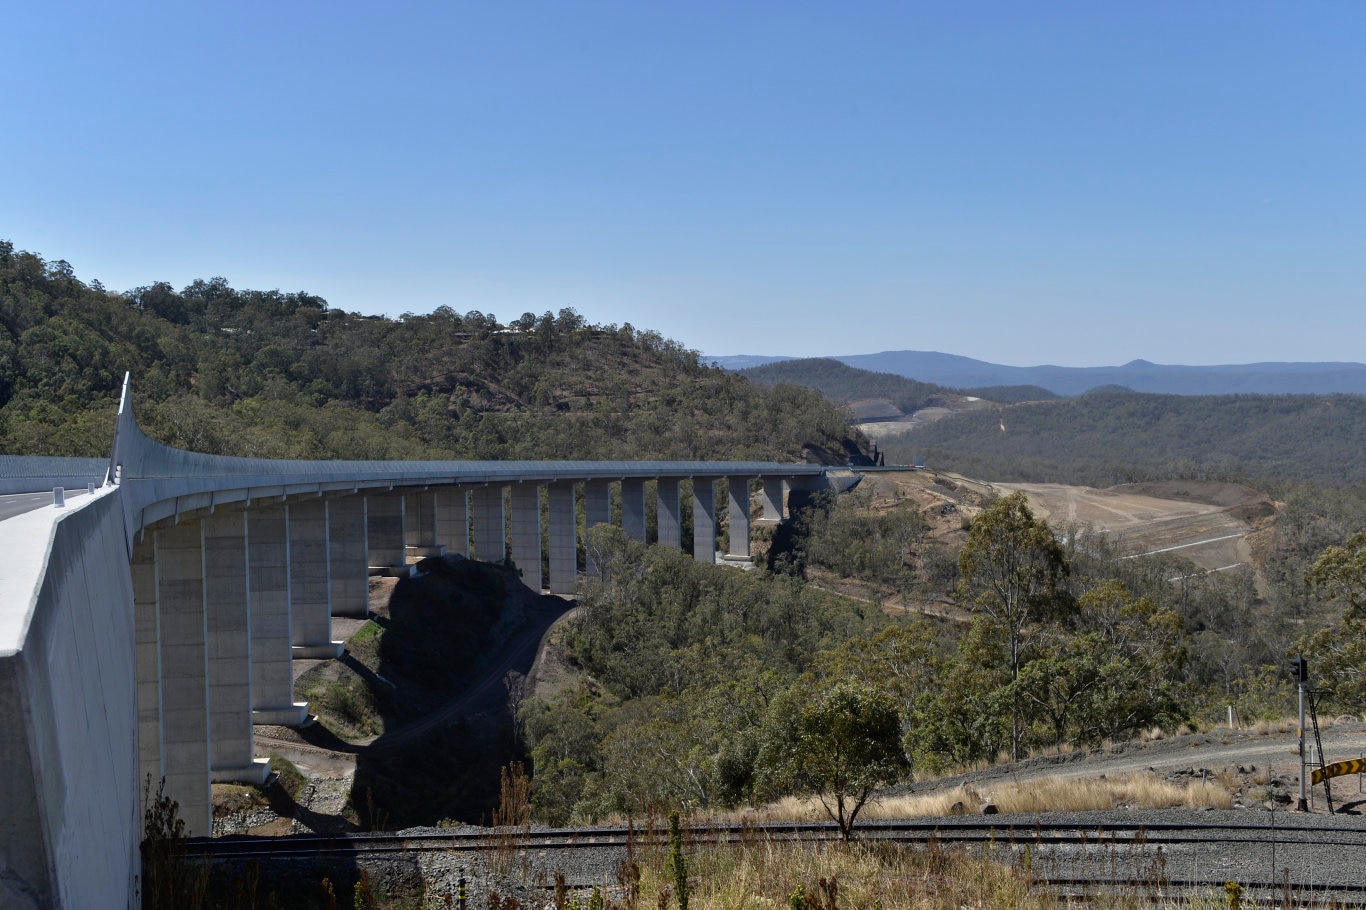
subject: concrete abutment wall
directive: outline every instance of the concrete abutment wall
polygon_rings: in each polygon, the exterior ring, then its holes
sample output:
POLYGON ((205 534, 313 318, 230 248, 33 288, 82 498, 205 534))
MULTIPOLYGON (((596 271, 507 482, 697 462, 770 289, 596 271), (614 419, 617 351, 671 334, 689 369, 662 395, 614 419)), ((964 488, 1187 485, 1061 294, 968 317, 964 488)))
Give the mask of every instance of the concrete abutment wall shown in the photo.
POLYGON ((8 562, 0 571, 0 600, 6 608, 0 618, 0 749, 5 773, 0 775, 0 905, 10 909, 135 907, 141 830, 138 741, 139 713, 136 667, 140 648, 124 519, 117 488, 108 488, 89 498, 72 499, 67 509, 46 508, 0 522, 0 542, 8 562))

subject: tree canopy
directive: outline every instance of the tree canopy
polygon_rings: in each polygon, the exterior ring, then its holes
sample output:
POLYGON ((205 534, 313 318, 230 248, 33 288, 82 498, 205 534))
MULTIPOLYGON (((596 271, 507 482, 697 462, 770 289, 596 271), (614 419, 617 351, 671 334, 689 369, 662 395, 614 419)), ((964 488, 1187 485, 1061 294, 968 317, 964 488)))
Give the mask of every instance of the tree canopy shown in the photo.
POLYGON ((696 352, 653 332, 628 325, 593 325, 570 308, 501 322, 491 314, 440 307, 431 313, 389 318, 339 311, 311 292, 235 290, 224 278, 198 279, 179 291, 162 281, 117 294, 78 281, 70 268, 0 241, 0 451, 12 454, 106 456, 123 375, 130 371, 138 416, 149 436, 171 445, 219 454, 293 458, 644 458, 844 461, 848 445, 862 443, 835 406, 809 390, 790 385, 760 386, 729 372, 701 365, 696 352))

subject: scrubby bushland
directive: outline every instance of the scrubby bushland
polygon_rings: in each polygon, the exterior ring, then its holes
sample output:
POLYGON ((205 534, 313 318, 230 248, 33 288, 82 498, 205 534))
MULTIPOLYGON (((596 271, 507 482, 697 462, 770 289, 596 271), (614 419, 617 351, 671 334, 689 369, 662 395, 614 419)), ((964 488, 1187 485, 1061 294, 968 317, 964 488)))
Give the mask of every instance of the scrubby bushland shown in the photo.
MULTIPOLYGON (((579 684, 549 699, 529 699, 519 715, 533 767, 532 805, 539 818, 557 824, 667 806, 719 808, 789 793, 823 793, 846 832, 871 788, 907 772, 911 761, 928 772, 997 757, 1002 749, 1065 745, 1087 746, 1188 717, 1191 690, 1185 664, 1190 637, 1178 611, 1131 592, 1121 580, 1072 571, 1072 555, 1014 498, 997 502, 975 521, 963 568, 963 601, 976 611, 967 629, 925 619, 893 620, 874 605, 824 592, 794 573, 745 572, 697 563, 681 554, 628 542, 616 531, 600 537, 602 575, 586 585, 566 644, 581 673, 579 684), (1036 586, 1016 579, 1010 554, 1037 537, 1045 563, 1036 586), (994 556, 1001 585, 1018 587, 1020 599, 1007 611, 983 566, 994 556)), ((810 532, 829 530, 828 517, 795 522, 810 532)), ((795 550, 820 552, 809 538, 795 550)), ((914 545, 913 534, 891 548, 914 545)))
POLYGON ((1333 487, 1366 484, 1366 465, 1358 455, 1366 445, 1366 395, 1259 395, 1187 396, 1095 391, 1074 398, 1018 404, 1002 408, 962 413, 888 440, 881 445, 888 462, 908 463, 909 456, 924 457, 929 465, 1001 481, 1081 483, 1101 487, 1119 483, 1177 477, 1309 483, 1333 487))

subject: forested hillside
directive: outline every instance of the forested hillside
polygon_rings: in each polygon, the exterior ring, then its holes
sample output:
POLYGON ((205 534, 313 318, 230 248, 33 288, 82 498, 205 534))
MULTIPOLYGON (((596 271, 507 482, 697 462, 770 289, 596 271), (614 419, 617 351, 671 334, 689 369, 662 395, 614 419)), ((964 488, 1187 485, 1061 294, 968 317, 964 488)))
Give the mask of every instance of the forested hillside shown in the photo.
POLYGON ((148 435, 175 446, 230 455, 300 458, 744 458, 782 460, 843 460, 850 431, 836 407, 808 389, 760 385, 699 362, 696 352, 632 325, 592 326, 570 308, 502 323, 490 314, 449 309, 392 319, 336 310, 312 293, 236 290, 223 279, 198 280, 178 291, 162 281, 117 294, 79 281, 65 261, 49 262, 0 240, 0 453, 106 456, 123 375, 131 371, 136 411, 148 435))
POLYGON ((911 456, 924 456, 929 464, 992 480, 1070 482, 1102 487, 1124 482, 1179 476, 1197 476, 1302 482, 1337 487, 1366 483, 1366 397, 1353 395, 1313 396, 1217 396, 1195 397, 1106 391, 1053 402, 1032 403, 957 415, 882 443, 888 460, 902 462, 911 456))
POLYGON ((787 383, 816 390, 831 400, 842 404, 862 399, 886 399, 906 414, 927 407, 952 407, 962 396, 950 389, 909 379, 889 373, 877 373, 848 366, 837 360, 826 358, 805 358, 767 364, 742 370, 743 375, 763 384, 787 383))

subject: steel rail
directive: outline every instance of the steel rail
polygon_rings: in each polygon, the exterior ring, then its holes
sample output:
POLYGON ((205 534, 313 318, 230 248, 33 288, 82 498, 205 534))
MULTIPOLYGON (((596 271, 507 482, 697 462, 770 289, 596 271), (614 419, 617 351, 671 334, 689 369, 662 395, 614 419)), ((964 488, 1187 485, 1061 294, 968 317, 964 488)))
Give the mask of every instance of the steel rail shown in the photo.
MULTIPOLYGON (((1277 827, 1229 823, 1121 823, 1091 826, 1073 823, 1016 825, 984 822, 873 822, 857 828, 857 839, 885 841, 911 837, 925 842, 1066 845, 1157 846, 1167 844, 1207 844, 1292 845, 1305 843, 1308 835, 1315 846, 1366 847, 1366 831, 1327 826, 1277 827)), ((448 849, 483 850, 503 848, 558 849, 593 847, 623 847, 632 842, 644 845, 665 842, 666 834, 662 828, 608 827, 543 831, 415 832, 404 834, 298 835, 271 838, 239 836, 193 839, 186 844, 188 854, 210 856, 341 852, 345 853, 448 849)), ((832 823, 764 823, 696 826, 685 829, 687 841, 698 844, 721 840, 735 844, 753 838, 810 841, 835 840, 839 833, 832 823)))
MULTIPOLYGON (((858 840, 871 843, 901 843, 992 850, 998 863, 1019 868, 1020 850, 1032 847, 1080 847, 1086 849, 1153 849, 1160 857, 1162 847, 1234 845, 1366 849, 1366 830, 1314 825, 1287 827, 1234 823, 1125 822, 1102 825, 1033 823, 1024 825, 984 821, 944 820, 870 822, 858 828, 858 840)), ((581 850, 627 850, 632 847, 662 849, 667 842, 667 832, 659 826, 528 831, 524 828, 472 832, 446 831, 397 834, 313 835, 260 838, 244 836, 187 841, 187 853, 220 862, 307 858, 328 854, 377 857, 442 851, 492 855, 500 852, 558 854, 581 850)), ((1221 888, 1232 875, 1212 870, 1208 877, 1148 875, 1136 869, 1103 875, 1027 873, 1033 886, 1082 900, 1120 891, 1157 902, 1169 901, 1173 894, 1221 888)), ((817 843, 838 841, 838 829, 831 823, 767 823, 695 826, 685 829, 685 841, 694 846, 744 844, 758 842, 817 843)), ((1298 898, 1331 899, 1336 907, 1366 907, 1366 881, 1306 881, 1239 881, 1248 899, 1274 897, 1288 892, 1298 898)), ((1035 862, 1055 862, 1040 854, 1035 862)))

